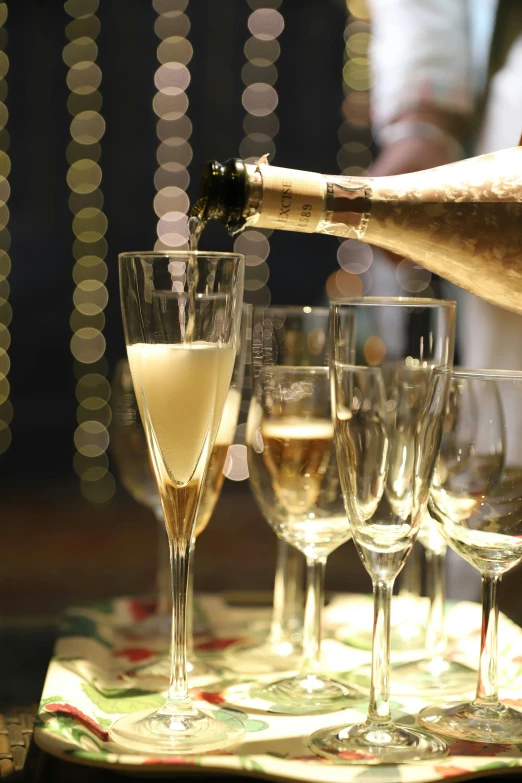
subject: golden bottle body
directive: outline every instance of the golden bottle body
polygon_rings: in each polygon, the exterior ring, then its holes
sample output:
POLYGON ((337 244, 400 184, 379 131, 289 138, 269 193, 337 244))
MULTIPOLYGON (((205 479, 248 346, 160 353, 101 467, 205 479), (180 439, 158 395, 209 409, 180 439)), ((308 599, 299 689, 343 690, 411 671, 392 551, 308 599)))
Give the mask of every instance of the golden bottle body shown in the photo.
POLYGON ((248 187, 244 211, 245 225, 299 231, 309 233, 317 232, 358 239, 406 257, 473 293, 507 309, 522 313, 522 147, 517 147, 420 172, 381 178, 356 178, 341 176, 329 176, 273 167, 264 162, 246 165, 248 187))

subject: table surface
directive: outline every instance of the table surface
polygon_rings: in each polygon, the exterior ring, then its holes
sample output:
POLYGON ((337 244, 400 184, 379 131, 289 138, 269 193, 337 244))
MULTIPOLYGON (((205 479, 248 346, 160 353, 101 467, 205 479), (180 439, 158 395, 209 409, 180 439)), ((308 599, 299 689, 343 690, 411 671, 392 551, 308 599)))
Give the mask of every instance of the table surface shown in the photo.
MULTIPOLYGON (((70 603, 88 603, 115 594, 141 592, 153 586, 156 545, 153 520, 148 511, 132 501, 123 492, 92 514, 92 505, 64 489, 22 495, 17 491, 3 496, 3 532, 0 603, 0 635, 0 715, 7 708, 34 707, 39 701, 56 634, 56 620, 45 616, 46 611, 58 615, 70 603), (121 544, 125 540, 125 563, 114 569, 121 544), (96 579, 91 579, 92 563, 96 563, 96 579), (81 564, 72 554, 82 551, 81 564), (71 517, 78 522, 71 527, 71 517)), ((228 589, 269 589, 273 579, 275 536, 261 516, 247 488, 228 482, 216 509, 213 522, 198 543, 196 588, 210 591, 228 589), (216 547, 223 553, 216 569, 216 547), (247 556, 255 549, 256 557, 247 556), (228 546, 221 548, 225 538, 228 546)), ((122 780, 122 775, 103 770, 95 770, 55 760, 32 745, 29 749, 24 773, 16 773, 9 778, 46 783, 122 780)), ((337 590, 359 591, 369 588, 368 578, 352 546, 349 542, 331 555, 328 565, 328 587, 337 590)), ((515 569, 504 578, 501 593, 501 609, 522 626, 522 605, 519 598, 522 571, 515 569)), ((236 781, 252 780, 244 776, 233 776, 236 781)), ((512 774, 522 780, 522 774, 515 769, 512 774)), ((496 775, 480 778, 495 781, 496 775)), ((174 779, 180 781, 187 776, 176 775, 174 779)))
MULTIPOLYGON (((41 620, 37 623, 25 622, 0 629, 0 659, 1 669, 4 674, 0 691, 0 713, 13 714, 16 704, 26 710, 29 704, 34 710, 39 700, 48 663, 56 636, 56 627, 53 623, 44 624, 41 620)), ((7 775, 8 780, 32 783, 108 783, 130 779, 144 779, 99 768, 95 769, 62 761, 40 750, 33 741, 28 748, 24 769, 7 775)), ((156 778, 160 780, 174 780, 180 783, 194 779, 193 775, 177 774, 173 776, 156 778)), ((242 783, 252 782, 252 777, 225 774, 222 778, 242 783)), ((522 780, 522 771, 518 769, 506 773, 511 779, 522 780)), ((215 773, 208 775, 198 773, 197 780, 203 782, 216 779, 215 773)), ((498 773, 479 777, 485 783, 499 780, 498 773)), ((375 783, 387 779, 384 769, 382 778, 371 776, 375 783)))

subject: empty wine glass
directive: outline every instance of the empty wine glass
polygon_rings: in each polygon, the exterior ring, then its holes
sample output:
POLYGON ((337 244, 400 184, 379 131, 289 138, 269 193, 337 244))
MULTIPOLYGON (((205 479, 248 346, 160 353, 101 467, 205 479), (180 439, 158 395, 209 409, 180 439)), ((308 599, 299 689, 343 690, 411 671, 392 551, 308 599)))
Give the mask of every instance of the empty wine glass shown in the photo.
POLYGON ((390 613, 393 584, 414 543, 428 499, 431 478, 440 445, 448 385, 448 371, 453 355, 455 316, 455 303, 421 299, 366 298, 359 300, 342 300, 332 303, 330 323, 330 365, 332 402, 338 463, 345 504, 355 544, 364 566, 372 578, 374 597, 374 634, 372 656, 370 700, 366 721, 360 724, 335 726, 315 732, 310 739, 311 748, 321 755, 350 763, 398 763, 439 758, 448 751, 444 742, 424 732, 394 724, 390 712, 390 613))
POLYGON ((429 509, 449 545, 482 573, 483 613, 477 691, 473 702, 430 707, 420 711, 419 718, 422 725, 446 736, 479 742, 518 743, 522 741, 522 714, 502 704, 498 697, 498 590, 502 575, 522 561, 522 372, 455 369, 452 378, 452 390, 440 456, 434 477, 429 509))
POLYGON ((172 575, 173 606, 170 685, 164 706, 157 710, 144 710, 120 717, 110 729, 110 736, 118 745, 138 751, 171 754, 200 753, 233 745, 245 734, 245 725, 238 719, 227 715, 227 721, 197 708, 189 697, 186 664, 186 607, 190 548, 205 474, 216 438, 229 389, 239 338, 245 260, 238 254, 164 251, 166 252, 120 254, 120 286, 127 351, 135 390, 146 433, 148 446, 161 499, 169 541, 172 575))
POLYGON ((256 694, 272 702, 279 710, 305 713, 343 708, 349 698, 360 694, 321 673, 322 612, 324 603, 324 574, 328 555, 352 536, 344 507, 333 440, 328 367, 282 367, 266 365, 257 378, 248 418, 247 435, 249 469, 252 486, 265 517, 277 535, 303 553, 307 561, 308 575, 304 630, 303 655, 300 674, 255 689, 256 694))

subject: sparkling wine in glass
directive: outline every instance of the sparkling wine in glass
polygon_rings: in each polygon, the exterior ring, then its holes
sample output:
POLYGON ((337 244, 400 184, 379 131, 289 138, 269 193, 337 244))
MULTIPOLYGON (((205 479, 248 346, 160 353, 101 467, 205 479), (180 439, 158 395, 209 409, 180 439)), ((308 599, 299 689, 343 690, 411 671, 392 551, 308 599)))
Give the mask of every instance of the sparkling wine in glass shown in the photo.
POLYGON ((231 746, 243 736, 245 728, 240 720, 224 721, 192 704, 188 690, 186 660, 186 607, 190 547, 206 472, 221 420, 230 385, 239 338, 243 284, 244 258, 238 254, 178 252, 120 254, 120 284, 127 353, 162 505, 169 542, 172 573, 173 607, 170 686, 164 706, 157 710, 145 710, 122 717, 113 724, 109 734, 115 743, 132 750, 173 754, 192 754, 231 746))
POLYGON ((429 488, 441 440, 448 386, 448 372, 453 356, 455 313, 455 303, 423 299, 366 298, 334 301, 331 306, 330 329, 330 363, 332 406, 339 470, 345 505, 357 551, 372 580, 374 597, 374 630, 369 707, 364 723, 333 726, 314 732, 310 741, 312 749, 321 755, 348 763, 399 763, 440 758, 448 751, 444 742, 419 730, 394 724, 390 711, 390 613, 393 584, 415 541, 429 496, 429 488))
POLYGON ((422 725, 446 736, 480 742, 517 743, 522 742, 522 714, 500 702, 498 696, 498 591, 502 575, 522 561, 522 451, 520 434, 522 430, 522 372, 456 369, 452 373, 452 391, 440 456, 434 476, 430 502, 430 510, 448 544, 482 574, 483 612, 478 679, 476 695, 472 702, 429 707, 420 712, 419 720, 422 725))
POLYGON ((248 463, 252 488, 266 519, 279 537, 300 551, 306 557, 308 574, 302 663, 300 673, 255 690, 258 695, 274 704, 273 710, 308 713, 342 708, 357 692, 321 673, 322 610, 324 603, 324 578, 327 556, 352 536, 343 501, 333 440, 328 367, 291 367, 266 365, 257 378, 247 424, 248 463))

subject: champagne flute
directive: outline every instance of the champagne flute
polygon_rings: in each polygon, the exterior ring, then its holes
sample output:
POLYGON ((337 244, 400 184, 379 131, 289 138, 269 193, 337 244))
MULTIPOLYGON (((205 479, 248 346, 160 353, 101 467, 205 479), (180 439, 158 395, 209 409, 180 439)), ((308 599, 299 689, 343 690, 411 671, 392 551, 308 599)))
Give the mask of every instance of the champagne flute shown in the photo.
POLYGON ((332 302, 330 325, 330 362, 332 402, 338 463, 345 504, 357 550, 372 580, 374 597, 374 634, 372 656, 370 700, 366 721, 360 724, 335 726, 315 732, 310 739, 311 746, 319 755, 351 763, 399 763, 439 758, 448 751, 444 742, 424 732, 393 724, 390 711, 390 613, 393 584, 415 541, 428 499, 431 478, 440 445, 448 385, 448 370, 453 358, 455 319, 455 303, 424 299, 367 298, 332 302), (390 331, 389 320, 395 320, 395 328, 390 331))
POLYGON ((247 435, 249 470, 253 489, 260 502, 265 517, 277 535, 303 553, 306 558, 308 574, 305 613, 303 656, 300 673, 255 690, 257 694, 270 701, 281 711, 308 713, 342 708, 356 693, 345 685, 321 674, 321 650, 322 612, 324 604, 324 575, 328 555, 352 536, 345 512, 333 442, 328 367, 282 367, 266 365, 258 376, 251 403, 247 425, 247 435))
POLYGON ((189 553, 206 470, 219 427, 230 384, 239 336, 244 268, 244 258, 238 254, 165 251, 121 254, 119 258, 122 307, 128 358, 162 504, 169 541, 172 575, 173 607, 170 686, 164 706, 157 710, 144 710, 121 717, 111 727, 110 736, 118 745, 138 751, 171 754, 193 754, 227 747, 237 742, 245 733, 245 727, 239 719, 223 721, 196 707, 189 698, 186 665, 186 611, 189 553))
MULTIPOLYGON (((169 551, 162 508, 147 447, 145 434, 134 391, 128 361, 122 359, 117 365, 113 381, 113 423, 112 442, 121 479, 124 485, 136 500, 153 506, 160 523, 158 561, 158 605, 162 611, 159 625, 148 620, 144 632, 150 635, 170 630, 170 622, 172 610, 169 551)), ((210 455, 208 467, 204 478, 202 494, 196 517, 194 532, 189 555, 189 580, 187 604, 187 670, 193 679, 216 675, 216 669, 198 658, 194 653, 193 608, 194 602, 193 591, 194 555, 195 541, 208 525, 220 495, 225 476, 224 470, 229 446, 233 443, 240 409, 248 335, 251 329, 251 306, 244 304, 241 322, 240 337, 232 377, 216 439, 210 455)), ((126 673, 127 678, 138 677, 141 686, 154 688, 170 675, 170 663, 167 657, 151 663, 139 664, 126 673)))
POLYGON ((522 561, 522 452, 520 435, 522 430, 522 372, 455 369, 452 378, 452 392, 447 419, 449 423, 445 431, 430 498, 430 510, 448 544, 482 574, 483 614, 477 691, 473 702, 424 708, 418 715, 422 725, 446 736, 479 742, 518 743, 522 742, 522 713, 502 704, 498 697, 498 590, 502 575, 522 561), (470 431, 468 424, 471 416, 475 417, 475 428, 470 431))

